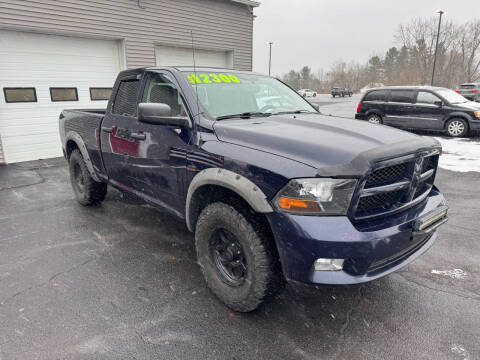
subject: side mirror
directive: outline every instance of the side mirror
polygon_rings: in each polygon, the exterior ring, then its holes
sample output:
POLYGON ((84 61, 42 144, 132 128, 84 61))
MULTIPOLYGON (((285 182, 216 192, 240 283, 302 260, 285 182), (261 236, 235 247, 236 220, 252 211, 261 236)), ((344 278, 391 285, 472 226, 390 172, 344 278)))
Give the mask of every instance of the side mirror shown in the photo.
POLYGON ((171 108, 168 104, 162 103, 138 103, 137 113, 138 121, 140 122, 157 125, 163 125, 190 128, 191 124, 189 117, 185 116, 172 116, 171 108))
POLYGON ((434 105, 439 106, 437 107, 442 107, 443 106, 443 102, 441 101, 434 101, 434 105))
POLYGON ((319 110, 319 104, 315 103, 310 103, 310 105, 316 109, 318 112, 319 110))

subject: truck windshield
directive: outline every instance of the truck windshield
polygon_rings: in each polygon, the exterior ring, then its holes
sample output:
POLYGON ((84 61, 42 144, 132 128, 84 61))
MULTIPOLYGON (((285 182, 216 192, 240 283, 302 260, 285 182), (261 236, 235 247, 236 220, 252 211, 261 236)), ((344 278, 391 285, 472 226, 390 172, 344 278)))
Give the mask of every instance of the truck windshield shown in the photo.
POLYGON ((266 116, 279 113, 316 112, 314 108, 298 94, 280 81, 270 77, 248 73, 210 72, 197 71, 196 73, 190 72, 184 72, 184 76, 189 80, 194 90, 198 92, 198 99, 210 116, 218 120, 233 117, 266 116))

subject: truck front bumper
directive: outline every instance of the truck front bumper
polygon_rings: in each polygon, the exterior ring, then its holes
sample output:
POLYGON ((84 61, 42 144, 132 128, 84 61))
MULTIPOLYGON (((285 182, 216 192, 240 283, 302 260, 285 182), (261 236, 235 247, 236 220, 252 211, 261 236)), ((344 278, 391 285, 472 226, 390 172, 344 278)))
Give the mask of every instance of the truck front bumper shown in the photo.
POLYGON ((385 218, 354 225, 346 216, 302 216, 276 212, 267 214, 277 245, 284 274, 287 279, 313 284, 354 284, 370 281, 386 275, 406 265, 427 251, 432 245, 436 238, 436 232, 418 232, 414 231, 415 220, 446 204, 444 197, 434 188, 428 198, 422 203, 401 213, 385 218), (344 259, 342 270, 319 271, 314 269, 314 263, 318 258, 327 259, 344 259))

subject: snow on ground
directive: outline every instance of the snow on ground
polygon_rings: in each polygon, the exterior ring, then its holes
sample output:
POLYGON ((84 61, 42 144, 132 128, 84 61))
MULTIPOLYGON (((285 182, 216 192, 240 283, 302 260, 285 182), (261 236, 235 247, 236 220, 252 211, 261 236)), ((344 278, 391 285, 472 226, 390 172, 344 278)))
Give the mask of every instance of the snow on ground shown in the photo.
POLYGON ((440 158, 439 167, 449 170, 460 172, 466 172, 471 171, 480 172, 480 138, 454 138, 434 137, 442 144, 443 152, 440 158))

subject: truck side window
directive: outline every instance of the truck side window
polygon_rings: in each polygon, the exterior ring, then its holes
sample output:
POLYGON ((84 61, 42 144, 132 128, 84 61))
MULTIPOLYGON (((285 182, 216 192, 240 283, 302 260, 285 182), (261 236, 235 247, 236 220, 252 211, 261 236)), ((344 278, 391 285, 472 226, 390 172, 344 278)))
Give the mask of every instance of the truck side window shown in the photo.
POLYGON ((116 114, 129 116, 133 116, 134 114, 136 104, 139 81, 138 79, 127 80, 121 81, 118 89, 113 107, 113 113, 116 114))
POLYGON ((158 74, 149 74, 143 95, 142 102, 149 103, 164 103, 170 106, 172 110, 172 116, 186 115, 182 99, 175 84, 164 74, 156 73, 158 74))

